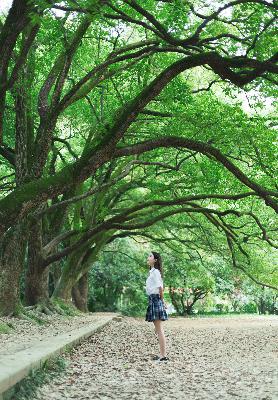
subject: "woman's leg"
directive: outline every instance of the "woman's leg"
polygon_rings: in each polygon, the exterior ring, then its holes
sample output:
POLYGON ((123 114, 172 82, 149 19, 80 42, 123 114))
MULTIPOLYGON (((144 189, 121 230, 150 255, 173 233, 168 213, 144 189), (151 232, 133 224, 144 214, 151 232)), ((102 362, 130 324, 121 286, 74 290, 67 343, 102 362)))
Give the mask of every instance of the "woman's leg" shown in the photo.
POLYGON ((166 355, 166 341, 163 328, 162 325, 162 321, 160 320, 155 320, 154 322, 153 320, 156 330, 156 331, 158 335, 160 350, 161 357, 165 357, 166 355))

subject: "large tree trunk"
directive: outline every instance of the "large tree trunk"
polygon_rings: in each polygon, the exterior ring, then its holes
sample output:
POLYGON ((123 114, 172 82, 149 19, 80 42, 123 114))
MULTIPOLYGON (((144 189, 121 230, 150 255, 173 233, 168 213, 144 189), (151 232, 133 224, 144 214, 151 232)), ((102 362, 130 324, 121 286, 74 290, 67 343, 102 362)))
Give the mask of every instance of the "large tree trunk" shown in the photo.
POLYGON ((72 295, 72 288, 79 280, 84 274, 88 272, 92 264, 96 261, 98 257, 100 252, 110 238, 114 231, 110 230, 110 232, 102 233, 96 236, 89 242, 88 242, 74 252, 68 257, 67 262, 63 269, 61 276, 53 294, 53 298, 61 298, 67 301, 71 301, 72 295), (95 247, 90 247, 94 244, 95 242, 95 247))
MULTIPOLYGON (((193 289, 193 297, 191 301, 191 299, 187 299, 186 301, 186 305, 184 309, 184 315, 192 315, 193 313, 193 309, 195 305, 195 303, 204 298, 209 293, 204 290, 198 289, 200 288, 197 288, 193 289)), ((185 305, 185 302, 184 303, 185 305)))
POLYGON ((49 293, 50 297, 52 296, 56 286, 57 286, 58 283, 61 276, 61 264, 59 261, 51 264, 49 274, 49 293))
POLYGON ((52 296, 55 300, 55 298, 60 298, 67 302, 71 302, 72 300, 72 293, 71 295, 72 288, 76 282, 76 279, 72 276, 70 274, 67 276, 64 274, 62 274, 55 289, 52 296))
MULTIPOLYGON (((59 261, 44 267, 44 246, 60 233, 63 224, 66 208, 58 210, 58 211, 44 220, 40 219, 34 222, 30 231, 28 245, 28 269, 26 274, 25 291, 25 299, 26 305, 33 305, 42 302, 47 303, 54 290, 55 284, 59 278, 61 273, 55 274, 55 283, 54 278, 53 271, 55 271, 55 264, 58 272, 60 269, 59 261), (49 290, 50 272, 51 269, 52 286, 51 290, 49 290)), ((56 245, 47 250, 51 253, 58 251, 58 246, 56 245)), ((40 206, 37 211, 44 209, 45 205, 40 206)))
MULTIPOLYGON (((0 246, 0 314, 5 315, 17 314, 20 303, 20 276, 23 269, 27 241, 28 223, 23 220, 8 231, 1 241, 0 246)), ((33 71, 33 63, 23 65, 19 73, 19 79, 15 84, 11 92, 14 98, 15 108, 16 113, 15 124, 16 139, 15 144, 15 157, 14 161, 16 186, 18 188, 28 180, 28 151, 32 146, 33 124, 30 88, 32 83, 33 71)), ((16 2, 18 7, 20 2, 16 2)), ((25 42, 23 38, 22 45, 25 42)))
POLYGON ((0 315, 12 315, 17 314, 20 303, 20 276, 23 269, 26 244, 26 236, 24 228, 22 224, 18 224, 8 232, 1 242, 0 247, 0 315))
POLYGON ((85 254, 85 249, 79 249, 73 253, 68 257, 65 265, 62 271, 62 273, 56 287, 55 288, 53 294, 53 298, 61 298, 67 302, 71 302, 72 298, 72 289, 74 285, 78 282, 82 275, 80 266, 83 258, 85 254))
POLYGON ((265 292, 265 288, 264 285, 261 289, 262 291, 260 295, 257 303, 259 314, 266 314, 267 303, 266 301, 265 292))
POLYGON ((25 305, 33 305, 37 304, 41 302, 47 302, 49 299, 48 283, 49 281, 49 268, 42 268, 38 265, 29 263, 25 283, 25 305))
POLYGON ((73 301, 75 305, 80 311, 84 312, 88 312, 88 305, 87 307, 88 301, 88 273, 85 273, 73 287, 72 290, 72 295, 73 301))
POLYGON ((28 251, 28 267, 26 272, 25 287, 25 301, 26 305, 32 305, 49 300, 48 281, 49 272, 49 268, 42 267, 43 263, 42 254, 42 220, 34 221, 32 225, 29 232, 28 251))

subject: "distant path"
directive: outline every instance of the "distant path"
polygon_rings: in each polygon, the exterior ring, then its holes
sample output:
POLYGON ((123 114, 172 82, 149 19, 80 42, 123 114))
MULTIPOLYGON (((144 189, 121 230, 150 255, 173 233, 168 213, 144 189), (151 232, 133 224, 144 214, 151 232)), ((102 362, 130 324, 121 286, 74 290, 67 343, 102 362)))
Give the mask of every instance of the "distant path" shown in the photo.
POLYGON ((76 348, 74 354, 66 356, 71 362, 66 374, 53 382, 40 388, 36 398, 40 400, 89 399, 116 399, 141 400, 152 399, 211 400, 220 399, 273 400, 278 398, 278 316, 241 316, 240 317, 191 319, 171 318, 163 324, 167 339, 169 363, 161 365, 152 360, 152 355, 157 354, 157 340, 153 331, 153 324, 137 318, 124 317, 122 322, 112 321, 109 325, 76 348))

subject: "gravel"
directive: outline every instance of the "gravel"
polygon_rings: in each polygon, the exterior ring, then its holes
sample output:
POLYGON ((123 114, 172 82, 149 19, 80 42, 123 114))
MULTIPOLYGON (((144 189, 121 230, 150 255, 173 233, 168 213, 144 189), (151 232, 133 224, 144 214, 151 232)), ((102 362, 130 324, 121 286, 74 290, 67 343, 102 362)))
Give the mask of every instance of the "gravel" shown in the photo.
POLYGON ((162 399, 211 400, 220 399, 273 400, 278 398, 278 348, 277 344, 278 316, 255 316, 224 318, 203 318, 197 319, 171 318, 163 323, 166 339, 168 362, 162 364, 152 360, 153 355, 158 354, 158 341, 155 335, 153 324, 145 321, 141 318, 123 317, 121 321, 112 321, 101 330, 75 348, 72 353, 65 356, 68 366, 65 374, 39 388, 35 400, 90 399, 114 399, 143 400, 151 398, 155 400, 162 399))

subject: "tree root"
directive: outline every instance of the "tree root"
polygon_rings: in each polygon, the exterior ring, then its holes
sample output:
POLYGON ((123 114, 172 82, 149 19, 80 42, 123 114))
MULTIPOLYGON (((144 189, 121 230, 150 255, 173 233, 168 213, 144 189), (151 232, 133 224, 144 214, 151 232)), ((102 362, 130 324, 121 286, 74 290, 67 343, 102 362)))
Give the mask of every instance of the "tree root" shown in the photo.
POLYGON ((45 324, 47 321, 43 319, 34 312, 33 309, 25 309, 25 307, 21 305, 22 306, 18 306, 13 314, 13 316, 19 319, 22 319, 31 322, 39 324, 45 324))
POLYGON ((81 313, 74 305, 68 303, 61 299, 55 299, 50 299, 42 301, 37 304, 29 306, 18 305, 15 311, 12 316, 25 320, 39 324, 45 324, 49 323, 49 319, 45 319, 44 317, 49 316, 59 315, 67 317, 78 315, 81 313))
POLYGON ((30 306, 33 308, 31 309, 34 313, 42 315, 48 315, 48 316, 60 314, 58 315, 65 315, 65 313, 63 309, 58 305, 56 304, 51 300, 46 300, 48 301, 43 301, 39 303, 34 306, 30 306))

